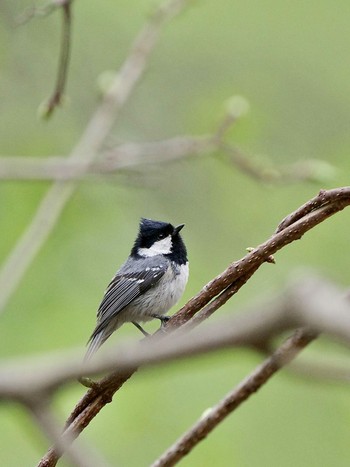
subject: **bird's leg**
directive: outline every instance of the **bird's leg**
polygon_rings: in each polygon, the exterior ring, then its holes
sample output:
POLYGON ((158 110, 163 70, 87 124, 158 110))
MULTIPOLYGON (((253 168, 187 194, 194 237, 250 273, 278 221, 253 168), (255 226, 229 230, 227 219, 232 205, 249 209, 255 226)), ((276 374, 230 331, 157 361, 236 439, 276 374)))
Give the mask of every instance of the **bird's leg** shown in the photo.
POLYGON ((132 325, 133 324, 142 332, 145 337, 148 337, 150 334, 144 330, 140 324, 134 321, 132 321, 132 325))

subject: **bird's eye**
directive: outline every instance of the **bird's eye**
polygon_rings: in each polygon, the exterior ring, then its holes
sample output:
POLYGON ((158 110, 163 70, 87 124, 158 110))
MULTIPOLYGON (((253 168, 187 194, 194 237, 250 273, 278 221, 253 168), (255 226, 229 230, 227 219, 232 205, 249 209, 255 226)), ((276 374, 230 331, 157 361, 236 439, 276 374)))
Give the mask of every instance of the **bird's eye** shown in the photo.
POLYGON ((161 239, 165 238, 165 234, 164 233, 160 233, 158 236, 158 239, 161 240, 161 239))

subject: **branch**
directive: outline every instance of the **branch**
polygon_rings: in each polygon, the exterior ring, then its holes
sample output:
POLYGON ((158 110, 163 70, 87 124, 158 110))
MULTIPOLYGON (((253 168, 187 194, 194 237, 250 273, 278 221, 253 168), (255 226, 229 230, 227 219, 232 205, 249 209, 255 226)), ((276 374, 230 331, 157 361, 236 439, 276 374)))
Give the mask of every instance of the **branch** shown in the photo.
POLYGON ((319 160, 308 160, 283 167, 267 167, 254 161, 251 156, 245 153, 237 147, 224 141, 229 130, 245 112, 247 104, 244 99, 239 96, 234 96, 229 100, 230 105, 226 113, 213 134, 196 136, 183 135, 159 141, 140 143, 130 142, 118 145, 102 152, 98 161, 91 163, 87 168, 84 161, 78 161, 56 156, 52 156, 45 159, 25 156, 0 156, 0 179, 9 180, 75 180, 85 177, 89 174, 110 174, 125 169, 139 168, 146 165, 167 163, 181 160, 193 156, 201 156, 216 152, 222 158, 250 177, 262 182, 303 181, 307 180, 313 181, 320 177, 321 168, 323 178, 331 178, 333 168, 328 164, 319 160))
POLYGON ((229 265, 226 270, 210 282, 178 312, 168 321, 168 326, 176 328, 184 324, 192 318, 196 313, 207 305, 205 312, 210 314, 229 299, 249 278, 251 274, 280 249, 292 242, 299 239, 308 231, 331 216, 350 205, 350 186, 331 190, 321 190, 319 194, 299 209, 285 218, 279 225, 274 235, 269 239, 254 249, 243 258, 229 265))
MULTIPOLYGON (((296 326, 297 322, 292 319, 292 312, 288 318, 286 300, 284 296, 260 305, 258 311, 254 308, 223 322, 214 323, 206 329, 192 331, 190 335, 182 329, 168 334, 160 332, 139 342, 132 342, 120 343, 111 349, 99 352, 94 358, 83 365, 80 352, 61 356, 51 355, 40 358, 30 362, 16 361, 0 366, 0 397, 15 400, 20 399, 33 399, 37 393, 52 393, 63 384, 75 379, 82 373, 95 375, 110 371, 118 367, 118 372, 124 375, 141 365, 151 365, 163 363, 167 361, 203 353, 226 347, 252 346, 258 341, 269 341, 271 337, 296 326)), ((103 385, 101 381, 97 385, 100 392, 103 385)))
POLYGON ((71 5, 74 0, 52 0, 41 7, 32 6, 24 11, 17 19, 17 24, 22 24, 26 23, 35 17, 42 17, 50 14, 57 9, 62 9, 62 26, 60 50, 57 75, 54 91, 48 99, 40 105, 39 109, 40 115, 46 118, 50 117, 57 106, 61 104, 64 97, 64 92, 66 85, 70 52, 71 40, 71 28, 72 22, 71 5))
POLYGON ((260 365, 230 393, 214 407, 209 410, 197 421, 193 427, 189 430, 178 440, 160 457, 152 464, 152 467, 170 467, 175 465, 181 460, 201 441, 223 421, 229 415, 253 394, 261 388, 277 371, 290 362, 311 342, 317 337, 317 333, 305 329, 298 330, 288 339, 268 358, 260 365))
POLYGON ((64 96, 64 92, 66 85, 70 52, 71 40, 71 29, 72 19, 71 10, 72 0, 62 0, 60 4, 62 11, 62 28, 60 52, 57 75, 54 91, 47 101, 42 104, 40 110, 43 117, 48 118, 51 116, 56 107, 60 105, 64 96))
MULTIPOLYGON (((302 327, 307 327, 342 341, 350 347, 350 304, 344 295, 342 290, 319 278, 307 278, 285 289, 282 294, 267 302, 249 308, 234 316, 201 329, 194 330, 189 334, 185 327, 169 334, 160 332, 140 342, 124 343, 98 354, 83 366, 80 352, 61 356, 51 355, 35 359, 14 361, 0 366, 0 395, 1 399, 20 400, 33 400, 37 394, 51 394, 58 388, 81 374, 99 374, 113 370, 118 364, 118 372, 125 376, 139 366, 148 366, 229 347, 253 347, 259 350, 262 343, 267 347, 272 339, 284 332, 302 327), (333 307, 335 311, 330 312, 333 307)), ((108 376, 89 392, 100 393, 105 389, 110 389, 115 382, 111 380, 109 388, 103 387, 103 381, 107 382, 108 376)))
MULTIPOLYGON (((193 316, 198 312, 209 315, 220 306, 238 290, 245 283, 255 270, 273 254, 286 245, 293 241, 301 238, 303 234, 335 213, 340 211, 350 204, 350 187, 346 187, 333 190, 324 191, 307 203, 307 208, 302 207, 285 219, 295 219, 295 224, 290 220, 284 220, 280 225, 276 233, 268 240, 240 260, 232 264, 221 274, 204 287, 202 291, 193 298, 169 320, 169 329, 180 327, 190 321, 193 316), (305 216, 301 217, 300 210, 304 210, 305 216)), ((106 403, 110 402, 114 394, 136 370, 137 366, 126 371, 120 370, 106 377, 95 387, 89 390, 77 405, 68 419, 66 425, 66 430, 72 431, 77 436, 97 414, 106 403)), ((55 465, 57 458, 56 451, 52 450, 45 457, 54 462, 46 465, 55 465)), ((314 325, 318 325, 320 321, 316 318, 314 325)))
POLYGON ((68 180, 79 179, 91 175, 110 174, 125 169, 130 169, 145 165, 174 162, 190 156, 203 155, 215 150, 212 136, 179 136, 161 141, 141 143, 129 142, 108 150, 103 153, 99 160, 90 165, 84 173, 83 169, 85 165, 83 161, 75 161, 57 156, 52 156, 45 159, 35 157, 19 156, 6 156, 0 157, 0 179, 7 180, 68 180))
POLYGON ((281 166, 277 166, 272 163, 268 163, 258 158, 253 158, 235 145, 222 141, 219 145, 220 152, 219 154, 222 160, 237 168, 244 173, 257 181, 265 183, 289 183, 306 181, 311 182, 322 182, 334 179, 336 169, 332 165, 324 161, 316 159, 307 159, 302 161, 298 161, 292 164, 281 166))
MULTIPOLYGON (((70 161, 81 163, 81 173, 85 173, 96 158, 112 128, 120 111, 143 74, 147 65, 151 53, 156 44, 162 27, 183 8, 187 0, 168 0, 159 6, 136 38, 129 54, 125 61, 89 122, 80 140, 70 155, 70 161)), ((49 236, 57 222, 66 204, 75 191, 77 185, 75 181, 64 182, 56 181, 42 200, 30 224, 7 259, 0 272, 0 311, 3 310, 34 258, 49 236)))
MULTIPOLYGON (((127 376, 140 364, 144 365, 157 364, 181 357, 194 355, 226 347, 246 346, 256 348, 263 343, 267 344, 276 336, 289 329, 305 326, 314 331, 306 333, 316 336, 320 331, 342 339, 350 346, 350 305, 342 290, 320 279, 314 278, 303 280, 284 291, 279 297, 267 303, 261 303, 253 309, 220 323, 215 323, 200 333, 198 329, 190 335, 176 332, 165 337, 157 335, 140 343, 123 346, 119 345, 104 355, 97 355, 97 361, 89 363, 86 367, 87 371, 99 372, 119 366, 119 375, 127 376)), ((76 355, 74 359, 65 357, 59 361, 50 355, 45 360, 45 364, 40 360, 31 364, 27 362, 0 369, 0 395, 20 401, 31 399, 40 394, 52 393, 54 389, 76 376, 81 370, 81 357, 76 355)), ((93 389, 96 397, 91 399, 91 406, 81 413, 64 432, 62 441, 65 445, 69 444, 86 425, 92 417, 107 403, 112 400, 111 385, 102 392, 103 381, 93 389)), ((38 465, 45 466, 55 465, 59 457, 57 450, 51 449, 38 465)))
MULTIPOLYGON (((85 162, 73 161, 64 157, 51 156, 44 159, 36 157, 18 156, 0 156, 0 180, 78 180, 93 175, 104 175, 127 169, 141 168, 147 165, 179 162, 185 158, 203 156, 215 153, 240 171, 258 181, 266 183, 306 181, 315 181, 319 174, 320 166, 325 167, 327 163, 317 160, 308 160, 283 167, 266 167, 253 161, 251 157, 237 147, 218 138, 216 132, 212 135, 187 136, 189 135, 176 136, 165 140, 141 143, 133 142, 124 143, 102 152, 98 160, 85 169, 85 162)), ((332 169, 328 164, 324 171, 329 179, 332 169)))

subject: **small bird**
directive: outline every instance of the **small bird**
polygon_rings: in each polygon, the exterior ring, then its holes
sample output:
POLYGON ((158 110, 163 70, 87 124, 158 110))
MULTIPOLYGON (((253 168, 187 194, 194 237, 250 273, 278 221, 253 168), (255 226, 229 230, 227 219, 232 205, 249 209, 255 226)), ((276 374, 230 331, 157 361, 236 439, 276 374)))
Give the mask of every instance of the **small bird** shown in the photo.
POLYGON ((88 347, 85 360, 89 359, 93 354, 106 340, 116 330, 123 324, 127 322, 133 323, 144 335, 148 335, 139 323, 148 321, 154 318, 161 320, 161 327, 169 318, 165 314, 181 298, 188 280, 189 270, 186 247, 180 235, 184 223, 175 227, 169 223, 142 218, 140 222, 138 235, 127 261, 123 264, 111 281, 106 290, 97 312, 97 324, 88 342, 88 347))

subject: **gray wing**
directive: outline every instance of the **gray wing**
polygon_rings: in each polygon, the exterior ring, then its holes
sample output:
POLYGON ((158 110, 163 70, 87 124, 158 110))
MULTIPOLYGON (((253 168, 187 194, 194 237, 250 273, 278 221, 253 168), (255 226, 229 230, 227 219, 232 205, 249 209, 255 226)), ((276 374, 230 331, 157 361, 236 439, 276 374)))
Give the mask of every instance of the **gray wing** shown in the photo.
POLYGON ((105 292, 104 296, 97 312, 98 322, 93 334, 94 336, 103 329, 107 323, 133 301, 152 287, 159 281, 166 271, 168 265, 166 260, 162 260, 158 257, 157 259, 147 259, 147 267, 145 267, 145 260, 128 260, 117 273, 108 286, 105 292))

